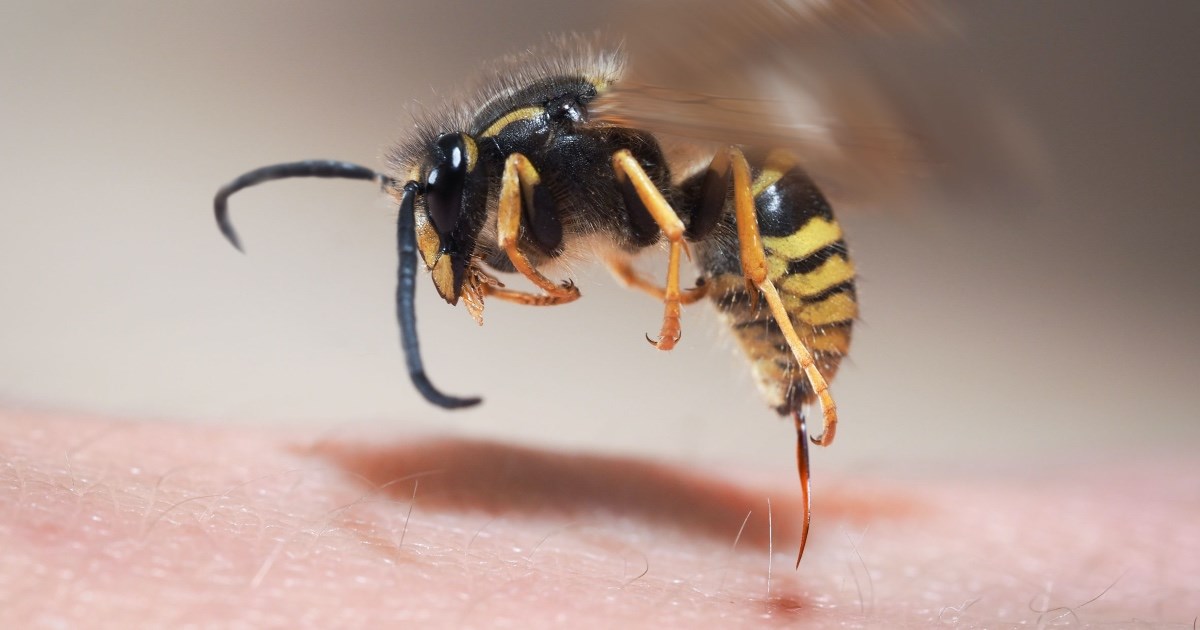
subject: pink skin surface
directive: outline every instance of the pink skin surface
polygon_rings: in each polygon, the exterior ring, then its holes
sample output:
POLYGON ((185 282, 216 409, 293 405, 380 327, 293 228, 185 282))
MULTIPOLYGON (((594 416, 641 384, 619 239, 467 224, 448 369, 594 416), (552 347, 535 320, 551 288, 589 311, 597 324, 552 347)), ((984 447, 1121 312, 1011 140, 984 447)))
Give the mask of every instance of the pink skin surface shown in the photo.
POLYGON ((494 443, 422 438, 335 438, 10 411, 0 413, 0 626, 7 627, 516 627, 877 627, 881 628, 1132 627, 1193 628, 1200 606, 1200 480, 1195 464, 1139 466, 1076 465, 1012 476, 976 474, 818 478, 813 535, 799 572, 793 568, 798 514, 793 480, 611 457, 545 451, 494 443))

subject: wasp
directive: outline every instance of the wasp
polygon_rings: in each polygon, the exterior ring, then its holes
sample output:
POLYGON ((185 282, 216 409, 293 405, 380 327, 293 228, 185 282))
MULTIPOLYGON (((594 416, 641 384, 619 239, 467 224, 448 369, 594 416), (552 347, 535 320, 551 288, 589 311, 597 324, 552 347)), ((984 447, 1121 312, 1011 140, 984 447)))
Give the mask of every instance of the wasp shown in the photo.
POLYGON ((680 343, 682 308, 703 301, 711 302, 738 342, 770 407, 794 423, 803 510, 799 565, 812 523, 808 443, 825 446, 833 442, 839 417, 829 384, 849 350, 858 308, 855 268, 833 207, 805 163, 813 160, 776 129, 742 134, 742 141, 689 132, 685 110, 722 108, 730 135, 754 125, 754 111, 736 104, 626 83, 627 58, 619 48, 602 48, 589 38, 573 38, 498 62, 471 98, 439 109, 419 120, 411 136, 390 153, 386 172, 340 161, 314 160, 268 166, 246 173, 219 190, 214 203, 218 227, 235 247, 242 248, 229 218, 228 197, 249 186, 291 177, 325 177, 369 180, 379 184, 398 209, 397 234, 399 264, 396 306, 408 371, 415 387, 430 403, 445 408, 470 407, 482 399, 445 394, 431 383, 422 363, 413 309, 418 267, 425 267, 439 296, 452 306, 461 302, 479 322, 486 298, 530 306, 563 305, 582 297, 576 283, 547 276, 556 262, 579 256, 600 258, 619 281, 663 304, 658 338, 646 337, 653 347, 667 352, 680 343), (648 278, 632 264, 638 254, 666 250, 666 278, 648 278), (509 288, 496 275, 516 273, 533 283, 530 292, 509 288), (694 286, 684 288, 680 270, 687 257, 700 272, 694 286), (807 407, 819 407, 821 432, 808 435, 807 407))

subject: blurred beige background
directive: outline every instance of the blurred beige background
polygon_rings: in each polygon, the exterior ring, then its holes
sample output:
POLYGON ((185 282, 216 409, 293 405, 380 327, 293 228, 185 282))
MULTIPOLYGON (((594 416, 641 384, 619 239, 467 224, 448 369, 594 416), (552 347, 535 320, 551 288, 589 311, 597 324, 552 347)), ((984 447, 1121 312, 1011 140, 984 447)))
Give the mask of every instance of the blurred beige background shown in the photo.
MULTIPOLYGON (((410 103, 453 90, 480 62, 556 32, 619 22, 600 7, 527 0, 502 9, 459 0, 435 2, 0 3, 0 404, 203 422, 431 430, 556 446, 792 469, 792 430, 761 404, 747 371, 705 304, 687 311, 682 346, 670 355, 650 350, 641 335, 657 329, 660 306, 616 287, 602 268, 578 276, 585 300, 547 311, 491 303, 482 329, 419 285, 420 330, 430 374, 447 393, 485 395, 478 410, 448 413, 425 404, 407 382, 394 321, 394 213, 368 184, 318 181, 279 183, 235 198, 235 217, 249 254, 241 257, 221 239, 211 219, 211 196, 218 186, 250 167, 302 158, 329 156, 377 166, 388 146, 408 130, 410 103)), ((1054 165, 1055 187, 1038 207, 935 208, 912 216, 852 216, 845 219, 862 278, 863 317, 851 361, 833 385, 844 421, 837 445, 817 454, 817 468, 988 463, 997 467, 1067 453, 1192 452, 1200 442, 1197 256, 1200 87, 1195 78, 1200 16, 1192 3, 1073 2, 963 3, 960 16, 969 35, 959 54, 1022 108, 1054 165)))

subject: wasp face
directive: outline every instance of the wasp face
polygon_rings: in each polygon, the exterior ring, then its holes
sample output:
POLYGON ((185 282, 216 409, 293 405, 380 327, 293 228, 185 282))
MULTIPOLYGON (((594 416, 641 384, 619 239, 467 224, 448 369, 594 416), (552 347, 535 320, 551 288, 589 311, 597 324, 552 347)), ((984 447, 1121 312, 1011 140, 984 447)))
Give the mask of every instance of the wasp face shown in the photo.
POLYGON ((448 133, 439 136, 430 152, 430 164, 421 180, 421 193, 416 215, 418 246, 439 293, 448 303, 455 304, 461 293, 487 211, 486 173, 478 167, 478 149, 471 136, 460 133, 448 133))

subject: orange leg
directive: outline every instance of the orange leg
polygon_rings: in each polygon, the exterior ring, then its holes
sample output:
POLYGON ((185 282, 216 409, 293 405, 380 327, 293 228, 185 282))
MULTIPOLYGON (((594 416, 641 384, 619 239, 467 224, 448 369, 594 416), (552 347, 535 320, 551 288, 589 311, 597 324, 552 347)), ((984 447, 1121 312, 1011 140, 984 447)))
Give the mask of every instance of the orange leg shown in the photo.
MULTIPOLYGON (((613 256, 607 259, 606 263, 615 278, 626 287, 640 290, 661 301, 666 300, 666 292, 665 288, 657 286, 638 272, 627 259, 613 256)), ((681 292, 679 301, 683 305, 688 305, 696 302, 707 296, 708 288, 701 277, 697 282, 697 286, 681 292)))
POLYGON ((510 302, 530 306, 551 306, 566 303, 563 299, 557 296, 542 294, 536 294, 513 290, 505 288, 501 285, 483 285, 482 294, 510 302))
POLYGON ((749 166, 743 154, 736 148, 730 152, 733 160, 733 182, 735 209, 743 273, 746 279, 755 285, 765 300, 789 347, 809 381, 813 393, 820 402, 823 413, 823 434, 811 438, 813 443, 824 446, 829 445, 836 434, 837 418, 836 406, 825 379, 816 366, 811 353, 797 334, 791 322, 789 315, 773 282, 768 278, 766 257, 759 232, 753 198, 749 166))
POLYGON ((472 267, 468 283, 472 291, 481 297, 488 296, 514 303, 531 306, 548 306, 564 303, 556 296, 525 292, 506 288, 504 283, 486 271, 477 262, 472 267))
POLYGON ((578 288, 569 280, 558 285, 536 270, 519 248, 519 239, 521 224, 522 196, 526 203, 532 203, 532 188, 539 183, 540 178, 536 170, 524 155, 514 153, 507 158, 503 172, 498 211, 498 240, 516 269, 542 290, 545 295, 529 294, 503 289, 499 286, 483 285, 488 287, 484 293, 521 304, 540 305, 556 305, 571 302, 581 297, 578 288))
POLYGON ((613 168, 619 182, 629 181, 643 203, 670 243, 670 249, 666 287, 661 291, 664 304, 664 314, 658 342, 650 340, 651 344, 663 351, 673 349, 681 335, 680 317, 682 298, 679 277, 680 258, 685 246, 683 237, 685 228, 681 220, 629 151, 623 149, 613 154, 613 168))
MULTIPOLYGON (((755 286, 764 298, 789 347, 809 381, 813 392, 819 400, 823 411, 824 430, 821 436, 812 438, 812 442, 822 446, 830 444, 835 433, 837 419, 836 408, 824 377, 816 367, 811 353, 796 333, 789 315, 775 286, 768 276, 766 257, 758 227, 749 166, 741 150, 732 149, 734 201, 743 274, 747 281, 755 286)), ((807 428, 804 416, 800 410, 794 410, 794 417, 797 435, 797 465, 801 485, 803 512, 800 547, 797 562, 797 568, 804 553, 811 521, 810 483, 807 428)))
POLYGON ((654 341, 647 334, 646 339, 652 345, 661 350, 671 350, 681 338, 681 296, 679 275, 680 257, 683 242, 677 241, 671 241, 669 248, 668 272, 663 301, 664 305, 664 312, 663 321, 658 341, 654 341))

